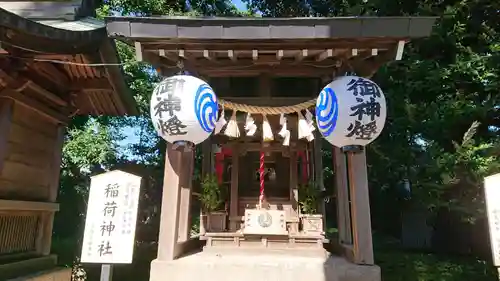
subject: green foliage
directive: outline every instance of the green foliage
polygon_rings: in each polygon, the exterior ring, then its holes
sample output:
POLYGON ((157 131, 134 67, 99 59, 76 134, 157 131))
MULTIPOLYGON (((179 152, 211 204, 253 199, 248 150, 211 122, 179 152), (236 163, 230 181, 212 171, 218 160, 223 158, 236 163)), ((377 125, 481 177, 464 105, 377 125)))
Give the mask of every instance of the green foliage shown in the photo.
POLYGON ((63 165, 69 165, 73 164, 78 166, 83 171, 89 172, 91 168, 97 165, 103 167, 108 163, 113 162, 116 158, 117 153, 116 146, 113 142, 113 140, 118 140, 116 131, 113 139, 111 136, 111 129, 105 125, 100 123, 95 120, 89 120, 83 129, 70 129, 68 132, 68 138, 65 143, 63 150, 63 165))
POLYGON ((318 188, 313 181, 308 183, 299 185, 298 192, 298 197, 299 195, 298 201, 300 208, 302 214, 317 214, 319 205, 320 195, 318 188))
POLYGON ((225 202, 223 194, 217 180, 216 176, 211 174, 207 174, 204 178, 201 184, 202 191, 200 197, 201 204, 203 209, 207 212, 212 212, 220 210, 224 202, 225 202))
POLYGON ((473 257, 448 255, 425 252, 406 250, 401 247, 400 241, 375 232, 373 238, 375 257, 375 263, 381 267, 382 273, 382 279, 385 281, 470 281, 474 280, 487 281, 491 281, 498 280, 493 266, 486 261, 473 257))
POLYGON ((376 264, 380 266, 382 271, 382 277, 384 281, 469 281, 473 280, 490 281, 498 280, 492 266, 481 260, 470 258, 463 258, 440 256, 428 253, 414 253, 395 250, 389 251, 380 251, 375 253, 376 260, 376 264))
POLYGON ((100 9, 118 12, 124 15, 145 16, 229 16, 239 16, 249 14, 237 10, 230 0, 199 0, 179 1, 157 0, 147 0, 143 1, 127 0, 110 0, 108 1, 104 1, 100 9))

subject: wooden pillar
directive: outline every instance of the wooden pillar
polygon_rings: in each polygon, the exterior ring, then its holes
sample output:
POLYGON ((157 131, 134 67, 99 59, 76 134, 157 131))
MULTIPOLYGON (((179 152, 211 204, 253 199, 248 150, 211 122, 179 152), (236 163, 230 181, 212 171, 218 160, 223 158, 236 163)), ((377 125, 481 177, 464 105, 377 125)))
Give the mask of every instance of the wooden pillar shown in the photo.
POLYGON ((298 198, 298 190, 297 159, 297 151, 296 149, 292 149, 290 145, 290 198, 292 202, 293 206, 293 207, 298 213, 299 211, 298 198))
POLYGON ((345 154, 338 148, 334 147, 333 150, 334 167, 335 175, 335 180, 337 204, 338 232, 339 230, 339 242, 342 244, 352 245, 351 215, 350 217, 350 204, 349 197, 346 158, 345 154))
POLYGON ((194 169, 194 151, 188 152, 182 152, 182 163, 180 179, 180 187, 179 222, 178 238, 178 242, 183 242, 189 240, 190 236, 191 226, 191 216, 190 212, 191 208, 192 184, 192 180, 194 169))
MULTIPOLYGON (((315 183, 318 190, 323 192, 324 188, 323 174, 322 149, 322 145, 323 139, 319 133, 316 133, 314 143, 314 167, 313 167, 315 183)), ((325 216, 326 216, 325 209, 325 201, 321 200, 319 203, 318 210, 323 217, 323 226, 326 227, 325 216)))
MULTIPOLYGON (((203 181, 204 177, 208 174, 211 174, 213 169, 213 160, 212 145, 211 138, 209 138, 202 143, 202 170, 201 179, 199 180, 203 181)), ((199 229, 200 235, 204 235, 206 232, 206 227, 205 229, 206 222, 206 218, 204 214, 203 215, 203 210, 201 207, 200 212, 199 229)))
POLYGON ((167 151, 165 159, 164 176, 160 222, 160 227, 158 243, 158 254, 157 259, 161 261, 167 261, 174 260, 177 250, 177 242, 179 226, 179 211, 181 191, 182 159, 182 152, 174 150, 171 143, 167 143, 167 151))
POLYGON ((348 153, 348 174, 351 199, 351 213, 354 253, 354 262, 360 264, 365 264, 370 265, 374 264, 371 224, 369 197, 369 195, 366 160, 366 155, 364 150, 359 153, 348 153))
POLYGON ((206 175, 211 173, 213 164, 212 161, 213 161, 212 152, 212 143, 210 138, 202 142, 202 181, 205 176, 206 175))
POLYGON ((238 191, 238 186, 239 164, 240 153, 238 145, 234 145, 232 151, 232 165, 231 174, 230 207, 230 211, 229 215, 230 219, 230 231, 234 232, 237 231, 240 224, 239 220, 235 220, 238 215, 239 196, 238 191))
POLYGON ((0 98, 0 174, 2 173, 4 161, 7 156, 7 151, 8 143, 10 132, 14 102, 9 99, 4 99, 0 98))
MULTIPOLYGON (((49 193, 47 198, 49 202, 56 202, 59 189, 60 173, 62 157, 62 152, 66 130, 61 124, 57 129, 57 138, 53 148, 53 155, 49 166, 50 172, 49 193)), ((44 212, 41 216, 38 229, 37 244, 37 252, 42 255, 49 255, 51 248, 53 225, 55 213, 53 212, 44 212)))

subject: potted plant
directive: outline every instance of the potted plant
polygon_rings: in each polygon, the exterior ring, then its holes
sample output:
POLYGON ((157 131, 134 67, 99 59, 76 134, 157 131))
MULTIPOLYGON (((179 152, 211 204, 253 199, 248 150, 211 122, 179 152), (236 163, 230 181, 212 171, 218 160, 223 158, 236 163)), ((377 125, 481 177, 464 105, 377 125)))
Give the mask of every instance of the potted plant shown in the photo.
POLYGON ((206 217, 205 230, 208 232, 222 232, 226 230, 226 225, 227 213, 225 210, 225 204, 224 195, 218 183, 217 178, 213 175, 207 174, 203 180, 201 184, 201 190, 200 199, 202 206, 203 212, 206 217))
POLYGON ((323 228, 323 216, 320 214, 318 209, 321 198, 320 193, 314 182, 310 182, 307 184, 299 185, 298 195, 299 199, 299 206, 301 214, 301 219, 302 229, 303 233, 313 235, 321 235, 324 233, 323 228))

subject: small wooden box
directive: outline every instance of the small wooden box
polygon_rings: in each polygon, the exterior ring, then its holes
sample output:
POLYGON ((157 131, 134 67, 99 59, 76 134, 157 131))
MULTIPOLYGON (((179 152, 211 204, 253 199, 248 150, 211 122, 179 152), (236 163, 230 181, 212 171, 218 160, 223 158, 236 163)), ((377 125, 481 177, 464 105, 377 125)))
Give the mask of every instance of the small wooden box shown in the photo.
POLYGON ((260 235, 289 235, 286 227, 286 215, 285 211, 279 210, 269 210, 261 209, 263 210, 253 209, 246 209, 245 212, 243 234, 260 235))

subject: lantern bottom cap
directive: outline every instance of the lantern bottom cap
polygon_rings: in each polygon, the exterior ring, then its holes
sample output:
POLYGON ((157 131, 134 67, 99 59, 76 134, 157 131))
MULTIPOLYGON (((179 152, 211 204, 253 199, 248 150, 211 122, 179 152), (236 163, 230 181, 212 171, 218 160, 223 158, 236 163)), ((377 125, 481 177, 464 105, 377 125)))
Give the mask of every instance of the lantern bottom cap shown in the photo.
POLYGON ((183 151, 188 152, 194 149, 195 144, 193 142, 187 141, 175 141, 172 143, 173 145, 172 149, 176 150, 180 150, 183 151))
POLYGON ((360 145, 346 145, 348 146, 343 146, 341 149, 342 152, 347 153, 347 152, 354 153, 359 153, 363 151, 364 149, 364 147, 360 145))

